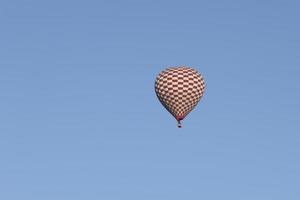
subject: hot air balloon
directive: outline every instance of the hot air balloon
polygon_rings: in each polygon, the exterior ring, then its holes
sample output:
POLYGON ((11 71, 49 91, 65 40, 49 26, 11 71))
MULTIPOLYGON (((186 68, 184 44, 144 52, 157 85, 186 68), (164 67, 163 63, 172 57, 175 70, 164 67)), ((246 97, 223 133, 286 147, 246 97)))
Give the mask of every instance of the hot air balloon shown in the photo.
POLYGON ((205 87, 205 83, 202 75, 192 68, 184 66, 177 67, 172 67, 168 68, 161 72, 159 74, 156 78, 155 83, 155 91, 158 98, 161 103, 171 115, 173 115, 177 122, 178 127, 181 128, 181 122, 194 108, 197 105, 204 93, 205 87))

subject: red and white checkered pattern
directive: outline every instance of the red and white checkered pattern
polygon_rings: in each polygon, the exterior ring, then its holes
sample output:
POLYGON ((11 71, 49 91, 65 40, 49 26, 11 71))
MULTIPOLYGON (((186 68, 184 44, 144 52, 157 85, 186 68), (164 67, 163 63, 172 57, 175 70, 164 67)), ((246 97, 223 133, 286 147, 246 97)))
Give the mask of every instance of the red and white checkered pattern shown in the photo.
POLYGON ((155 83, 155 88, 156 94, 158 98, 162 104, 176 119, 179 123, 188 113, 190 113, 200 100, 204 93, 205 88, 205 84, 202 75, 198 73, 195 69, 189 67, 181 66, 179 67, 172 67, 168 68, 160 73, 157 77, 155 83))

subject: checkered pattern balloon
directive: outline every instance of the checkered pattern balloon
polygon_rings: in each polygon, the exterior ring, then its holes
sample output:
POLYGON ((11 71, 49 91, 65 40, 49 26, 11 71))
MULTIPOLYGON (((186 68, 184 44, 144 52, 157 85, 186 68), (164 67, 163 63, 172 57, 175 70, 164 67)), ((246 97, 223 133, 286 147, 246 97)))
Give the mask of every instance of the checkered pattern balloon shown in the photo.
POLYGON ((178 127, 181 127, 180 121, 184 119, 193 109, 197 105, 204 93, 205 88, 205 84, 202 75, 198 73, 195 69, 188 67, 183 66, 179 67, 171 67, 161 72, 157 77, 155 83, 155 88, 156 94, 158 98, 164 107, 175 117, 178 122, 178 127))

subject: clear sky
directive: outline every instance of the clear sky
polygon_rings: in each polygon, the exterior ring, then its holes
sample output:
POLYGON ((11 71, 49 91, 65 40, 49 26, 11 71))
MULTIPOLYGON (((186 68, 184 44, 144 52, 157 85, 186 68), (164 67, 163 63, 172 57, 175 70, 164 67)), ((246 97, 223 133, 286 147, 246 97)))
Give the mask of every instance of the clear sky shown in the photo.
POLYGON ((89 0, 84 1, 58 0, 40 1, 0 0, 0 200, 121 200, 269 200, 298 200, 300 196, 300 80, 300 25, 299 1, 282 0, 236 1, 210 0, 200 1, 156 0, 122 0, 117 1, 89 0), (203 74, 207 87, 206 93, 197 107, 183 122, 183 128, 178 130, 175 120, 161 106, 154 93, 154 81, 157 74, 167 66, 185 65, 193 67, 203 74))

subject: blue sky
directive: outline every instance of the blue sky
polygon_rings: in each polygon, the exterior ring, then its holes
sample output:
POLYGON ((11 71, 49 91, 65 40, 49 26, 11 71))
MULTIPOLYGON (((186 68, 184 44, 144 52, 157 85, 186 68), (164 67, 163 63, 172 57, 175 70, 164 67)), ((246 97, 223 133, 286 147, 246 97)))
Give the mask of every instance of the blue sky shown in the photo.
POLYGON ((223 199, 234 200, 297 200, 300 195, 300 150, 299 121, 300 107, 299 54, 300 50, 299 1, 179 1, 175 0, 155 1, 151 0, 101 1, 70 1, 66 0, 38 1, 15 1, 1 0, 0 5, 0 168, 0 199, 11 200, 65 200, 94 199, 117 200, 167 200, 198 199, 215 200, 223 199), (195 68, 204 75, 207 87, 205 95, 195 110, 184 120, 182 129, 176 128, 176 121, 161 106, 154 93, 154 81, 157 74, 167 66, 187 65, 195 68))

